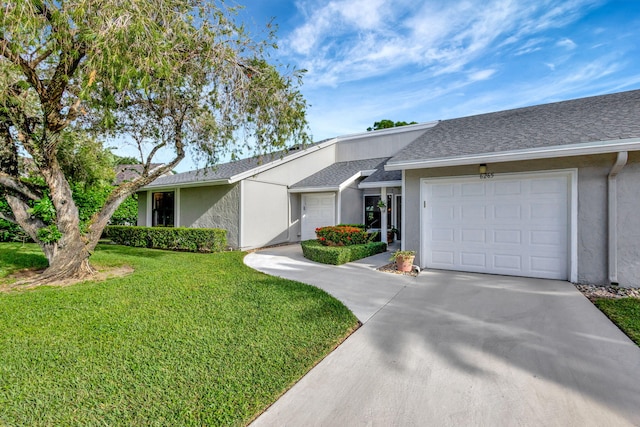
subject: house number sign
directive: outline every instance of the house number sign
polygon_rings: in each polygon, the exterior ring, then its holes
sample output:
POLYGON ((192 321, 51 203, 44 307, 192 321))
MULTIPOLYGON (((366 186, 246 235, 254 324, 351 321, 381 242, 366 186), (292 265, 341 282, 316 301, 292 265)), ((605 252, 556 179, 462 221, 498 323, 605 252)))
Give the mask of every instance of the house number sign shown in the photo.
POLYGON ((481 173, 480 175, 480 179, 490 179, 494 178, 494 173, 490 172, 486 173, 481 173))

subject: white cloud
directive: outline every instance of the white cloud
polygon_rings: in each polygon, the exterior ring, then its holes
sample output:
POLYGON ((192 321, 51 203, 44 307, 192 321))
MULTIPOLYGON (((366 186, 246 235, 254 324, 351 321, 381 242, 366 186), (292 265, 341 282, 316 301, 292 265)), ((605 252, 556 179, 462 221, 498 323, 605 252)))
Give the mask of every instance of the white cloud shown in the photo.
POLYGON ((565 48, 571 50, 575 49, 578 45, 570 39, 568 38, 563 38, 556 43, 557 46, 565 48))
MULTIPOLYGON (((300 66, 310 70, 305 83, 312 86, 334 86, 344 82, 361 80, 388 73, 410 66, 428 69, 434 75, 455 73, 482 66, 474 63, 492 55, 502 49, 511 49, 516 56, 541 50, 548 39, 542 36, 543 31, 550 28, 559 28, 577 19, 600 0, 579 0, 523 2, 518 0, 468 0, 457 2, 417 1, 400 0, 391 4, 382 0, 335 0, 323 4, 313 0, 300 0, 298 6, 305 20, 289 34, 284 43, 300 66)), ((573 41, 567 38, 558 42, 559 46, 571 49, 573 41)))
POLYGON ((485 69, 487 70, 476 71, 469 74, 469 80, 473 82, 486 80, 490 78, 496 73, 496 69, 485 69))

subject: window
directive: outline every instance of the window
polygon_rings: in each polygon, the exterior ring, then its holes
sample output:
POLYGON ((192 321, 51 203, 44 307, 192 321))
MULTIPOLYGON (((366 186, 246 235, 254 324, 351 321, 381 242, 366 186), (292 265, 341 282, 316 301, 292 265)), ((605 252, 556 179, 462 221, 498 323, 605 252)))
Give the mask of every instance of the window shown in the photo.
MULTIPOLYGON (((381 214, 380 210, 377 205, 381 198, 378 194, 377 196, 365 196, 364 210, 365 208, 364 222, 367 228, 380 229, 381 227, 381 214)), ((388 195, 386 203, 387 207, 387 225, 390 229, 392 223, 391 220, 391 195, 388 195)))
POLYGON ((152 226, 174 227, 174 201, 175 199, 174 192, 158 192, 152 194, 152 226))

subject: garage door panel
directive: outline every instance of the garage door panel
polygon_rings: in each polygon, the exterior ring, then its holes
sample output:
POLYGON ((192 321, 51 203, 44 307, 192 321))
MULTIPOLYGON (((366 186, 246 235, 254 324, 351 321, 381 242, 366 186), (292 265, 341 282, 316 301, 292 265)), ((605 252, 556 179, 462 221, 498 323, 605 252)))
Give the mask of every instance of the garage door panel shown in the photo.
POLYGON ((427 205, 426 214, 423 218, 424 252, 423 262, 427 268, 435 268, 559 279, 566 279, 568 275, 569 187, 569 174, 555 174, 539 177, 527 175, 481 180, 477 177, 452 179, 445 182, 426 182, 422 193, 427 205))
POLYGON ((505 254, 499 255, 494 255, 493 260, 495 268, 501 270, 508 270, 517 273, 522 270, 522 258, 521 256, 505 254))
POLYGON ((462 196, 482 196, 486 195, 486 190, 485 186, 481 183, 472 183, 468 184, 461 184, 461 192, 462 196))
POLYGON ((315 230, 317 228, 331 225, 335 225, 335 196, 331 193, 318 193, 316 194, 304 194, 302 197, 302 206, 303 208, 301 226, 301 240, 316 239, 315 230))
POLYGON ((464 251, 460 253, 460 262, 461 266, 469 268, 469 267, 476 268, 486 268, 487 264, 486 262, 487 258, 486 254, 482 252, 464 252, 464 251))
POLYGON ((517 195, 522 193, 522 183, 518 181, 506 181, 502 182, 496 182, 494 186, 494 195, 499 196, 505 195, 506 196, 517 195))
POLYGON ((461 241, 465 243, 486 243, 487 240, 486 235, 486 230, 482 229, 462 229, 461 232, 462 232, 461 237, 461 241))

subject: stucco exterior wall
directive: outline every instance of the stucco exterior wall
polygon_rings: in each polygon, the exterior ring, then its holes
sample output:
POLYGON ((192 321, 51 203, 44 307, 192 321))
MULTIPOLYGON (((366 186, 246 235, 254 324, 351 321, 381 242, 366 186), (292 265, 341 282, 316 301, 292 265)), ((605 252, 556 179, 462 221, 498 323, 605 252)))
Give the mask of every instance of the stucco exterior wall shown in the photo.
POLYGON ((409 144, 425 132, 425 129, 415 130, 415 131, 378 135, 372 132, 371 137, 349 140, 342 140, 337 144, 336 153, 336 162, 358 160, 383 157, 392 157, 409 144))
POLYGON ((138 209, 137 226, 147 226, 146 222, 147 218, 147 191, 137 192, 138 198, 138 209))
POLYGON ((180 226, 184 227, 205 228, 222 228, 227 230, 227 237, 228 245, 234 248, 239 247, 239 218, 240 188, 239 184, 227 185, 184 188, 180 189, 180 226))
POLYGON ((345 224, 357 224, 362 223, 363 215, 363 191, 357 188, 357 183, 354 184, 342 190, 340 194, 341 199, 340 208, 339 222, 345 224))
POLYGON ((640 152, 631 152, 628 164, 621 172, 618 177, 618 273, 618 280, 621 285, 627 285, 640 286, 640 152))
MULTIPOLYGON (((578 270, 578 283, 606 284, 608 280, 607 181, 607 177, 616 157, 615 153, 606 155, 571 157, 567 158, 488 164, 489 171, 496 174, 576 168, 578 169, 578 246, 577 250, 578 270)), ((618 234, 620 238, 618 247, 619 261, 619 281, 622 286, 640 286, 640 214, 640 154, 631 152, 628 164, 619 175, 618 214, 618 234)), ((422 232, 420 221, 420 178, 478 175, 478 164, 458 167, 408 170, 405 173, 405 230, 403 241, 405 249, 419 251, 422 232)), ((415 259, 420 259, 419 252, 415 259)))
POLYGON ((240 249, 247 249, 288 242, 290 238, 289 231, 290 224, 289 219, 289 196, 287 186, 285 185, 247 179, 242 184, 242 223, 240 249))
POLYGON ((288 185, 292 185, 313 174, 327 167, 335 162, 335 145, 331 145, 310 153, 304 156, 271 169, 256 175, 254 178, 259 181, 272 182, 288 185))

